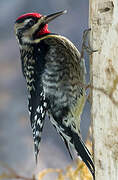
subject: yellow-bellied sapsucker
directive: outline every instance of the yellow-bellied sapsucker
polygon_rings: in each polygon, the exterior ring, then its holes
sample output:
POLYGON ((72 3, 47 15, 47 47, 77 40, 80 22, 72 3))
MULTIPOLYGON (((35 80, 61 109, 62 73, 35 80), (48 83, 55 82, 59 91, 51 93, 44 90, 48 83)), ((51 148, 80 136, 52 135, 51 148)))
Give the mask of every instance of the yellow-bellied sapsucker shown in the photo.
POLYGON ((22 68, 23 73, 26 80, 28 92, 29 92, 29 108, 31 125, 33 133, 35 152, 36 160, 39 150, 39 146, 41 139, 41 135, 44 123, 46 112, 51 116, 51 121, 59 134, 60 134, 66 145, 71 156, 70 148, 74 149, 81 158, 85 163, 91 172, 94 178, 94 165, 90 153, 81 138, 80 133, 80 117, 84 106, 85 100, 85 87, 82 85, 85 84, 85 68, 84 61, 76 47, 66 38, 57 34, 51 33, 48 29, 48 23, 57 17, 65 13, 65 10, 57 13, 46 16, 41 15, 37 13, 33 13, 25 14, 21 16, 16 20, 15 25, 15 31, 18 42, 20 49, 22 68))

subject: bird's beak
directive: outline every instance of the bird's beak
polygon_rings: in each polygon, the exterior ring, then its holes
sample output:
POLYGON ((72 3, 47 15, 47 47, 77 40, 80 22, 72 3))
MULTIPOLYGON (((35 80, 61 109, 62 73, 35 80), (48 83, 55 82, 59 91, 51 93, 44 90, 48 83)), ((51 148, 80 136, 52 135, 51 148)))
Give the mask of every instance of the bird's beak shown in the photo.
POLYGON ((61 11, 47 16, 45 16, 45 24, 47 24, 51 21, 59 16, 64 14, 67 13, 67 10, 63 10, 65 11, 61 11))

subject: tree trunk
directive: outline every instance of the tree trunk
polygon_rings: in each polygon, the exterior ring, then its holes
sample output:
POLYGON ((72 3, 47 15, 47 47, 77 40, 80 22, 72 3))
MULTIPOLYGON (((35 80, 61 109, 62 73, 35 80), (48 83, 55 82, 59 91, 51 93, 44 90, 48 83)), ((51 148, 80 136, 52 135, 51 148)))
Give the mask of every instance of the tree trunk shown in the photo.
POLYGON ((91 70, 90 71, 91 80, 92 102, 92 111, 91 113, 93 125, 93 129, 94 159, 96 171, 96 180, 118 180, 118 0, 90 0, 90 29, 91 27, 90 43, 93 49, 99 50, 91 56, 90 61, 91 70))

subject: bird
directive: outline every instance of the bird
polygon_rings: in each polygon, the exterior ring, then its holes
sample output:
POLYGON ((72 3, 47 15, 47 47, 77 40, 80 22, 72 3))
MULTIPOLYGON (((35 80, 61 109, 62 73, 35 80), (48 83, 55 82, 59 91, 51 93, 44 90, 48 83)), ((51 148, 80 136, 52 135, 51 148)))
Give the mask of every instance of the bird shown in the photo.
POLYGON ((85 77, 86 71, 84 59, 81 57, 81 53, 69 39, 59 34, 51 32, 48 28, 48 23, 67 12, 66 10, 58 12, 48 15, 43 15, 35 12, 24 14, 17 18, 15 22, 15 33, 17 41, 19 46, 22 70, 24 77, 25 77, 28 94, 28 106, 32 131, 33 131, 34 147, 36 161, 39 153, 42 130, 43 130, 45 119, 46 116, 50 117, 51 122, 63 140, 66 146, 71 157, 73 158, 71 150, 72 151, 76 152, 77 156, 81 158, 88 168, 93 176, 94 179, 95 175, 95 169, 91 154, 82 139, 80 129, 81 114, 82 114, 85 103, 86 98, 85 85, 86 81, 85 77))

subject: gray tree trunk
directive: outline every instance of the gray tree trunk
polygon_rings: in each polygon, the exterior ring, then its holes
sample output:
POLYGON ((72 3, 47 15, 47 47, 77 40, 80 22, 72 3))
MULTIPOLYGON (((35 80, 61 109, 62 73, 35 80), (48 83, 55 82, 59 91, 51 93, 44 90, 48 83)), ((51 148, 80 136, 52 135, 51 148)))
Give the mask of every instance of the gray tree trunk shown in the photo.
POLYGON ((118 0, 90 0, 90 26, 91 30, 90 41, 92 48, 99 50, 90 57, 91 71, 91 75, 92 105, 92 111, 91 113, 93 125, 93 134, 94 154, 94 158, 96 170, 96 180, 118 180, 118 0))

